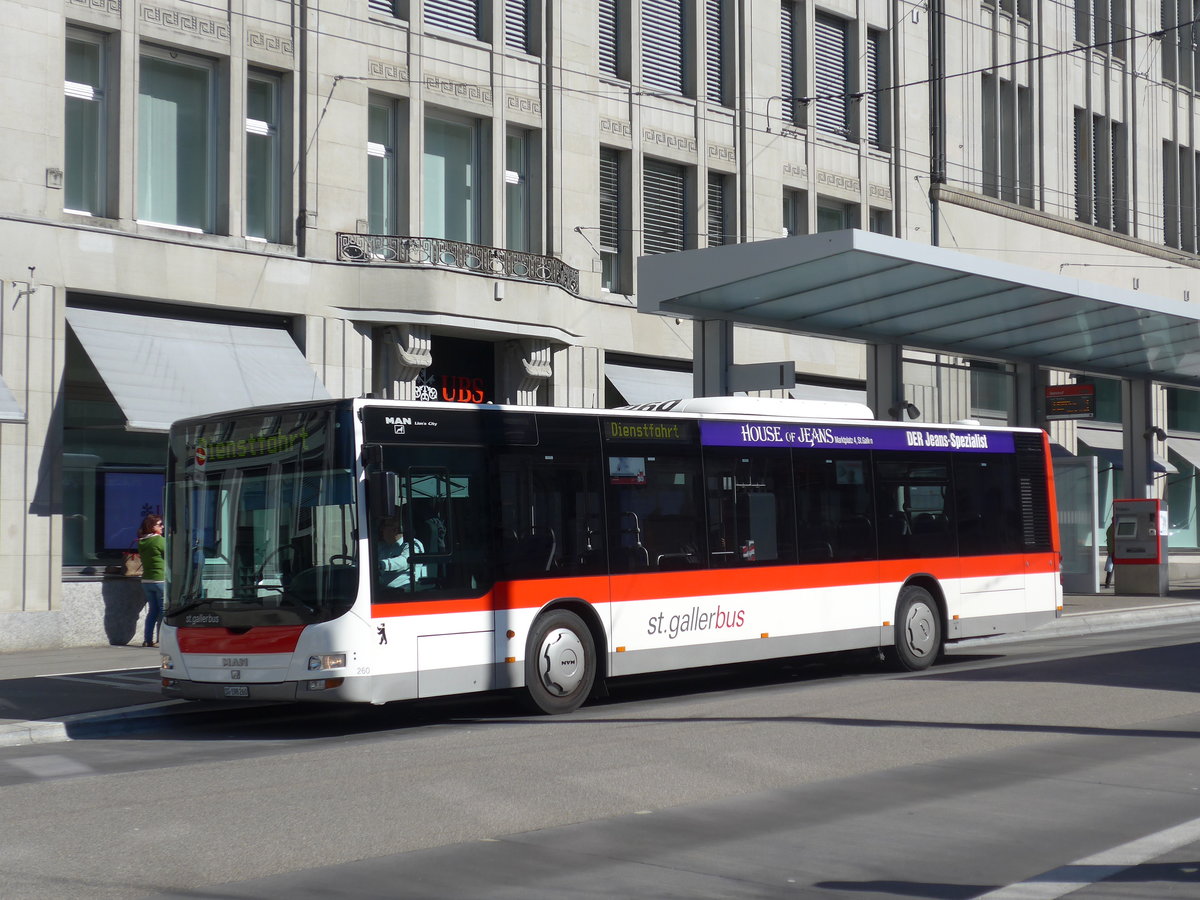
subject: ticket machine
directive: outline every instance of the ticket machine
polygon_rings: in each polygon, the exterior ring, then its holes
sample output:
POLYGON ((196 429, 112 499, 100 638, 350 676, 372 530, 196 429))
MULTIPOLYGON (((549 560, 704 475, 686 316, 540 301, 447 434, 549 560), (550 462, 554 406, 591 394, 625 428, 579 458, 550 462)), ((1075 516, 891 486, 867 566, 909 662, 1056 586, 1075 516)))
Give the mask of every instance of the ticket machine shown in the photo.
POLYGON ((1167 508, 1159 499, 1114 500, 1113 512, 1114 534, 1114 593, 1166 596, 1168 592, 1169 577, 1168 562, 1168 527, 1167 508))

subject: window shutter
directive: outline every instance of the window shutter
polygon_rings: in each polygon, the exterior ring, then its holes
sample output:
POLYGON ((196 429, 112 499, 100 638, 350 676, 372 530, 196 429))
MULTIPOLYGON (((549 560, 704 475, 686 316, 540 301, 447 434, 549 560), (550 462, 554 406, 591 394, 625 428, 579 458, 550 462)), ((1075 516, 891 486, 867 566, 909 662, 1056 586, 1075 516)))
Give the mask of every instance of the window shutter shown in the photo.
POLYGON ((683 0, 642 0, 642 80, 645 85, 658 88, 673 94, 684 94, 683 0))
POLYGON ((816 95, 833 95, 816 101, 816 123, 820 130, 845 137, 850 137, 848 125, 848 101, 846 96, 849 92, 848 61, 848 35, 845 21, 820 14, 814 22, 816 95))
POLYGON ((725 104, 725 79, 724 54, 725 46, 724 23, 724 0, 706 0, 706 97, 709 102, 717 104, 725 104))
POLYGON ((370 9, 384 14, 388 16, 395 16, 393 0, 369 0, 369 5, 370 9))
POLYGON ((684 235, 686 226, 685 194, 685 177, 683 167, 647 159, 644 165, 643 188, 643 246, 645 255, 682 250, 685 245, 684 235))
POLYGON ((599 181, 599 198, 600 206, 599 237, 601 249, 618 253, 620 244, 619 166, 617 152, 602 148, 600 158, 599 181))
POLYGON ((426 23, 472 38, 478 38, 478 0, 425 0, 424 13, 426 23))
POLYGON ((797 11, 795 3, 790 0, 786 0, 781 5, 781 70, 782 74, 781 95, 783 107, 782 117, 786 122, 796 123, 795 94, 797 80, 795 42, 797 22, 797 11))
POLYGON ((885 144, 882 115, 884 97, 879 92, 883 84, 881 68, 883 61, 883 35, 878 31, 872 30, 868 32, 866 47, 866 123, 868 140, 871 146, 881 149, 885 144))
POLYGON ((708 240, 708 246, 718 246, 727 243, 726 196, 726 175, 711 173, 708 176, 707 204, 708 240))
POLYGON ((505 42, 508 49, 515 52, 530 53, 529 38, 529 21, 527 0, 505 0, 505 42))
POLYGON ((598 38, 599 48, 599 66, 600 74, 615 78, 620 78, 619 64, 618 41, 619 31, 618 0, 600 0, 599 5, 598 38))

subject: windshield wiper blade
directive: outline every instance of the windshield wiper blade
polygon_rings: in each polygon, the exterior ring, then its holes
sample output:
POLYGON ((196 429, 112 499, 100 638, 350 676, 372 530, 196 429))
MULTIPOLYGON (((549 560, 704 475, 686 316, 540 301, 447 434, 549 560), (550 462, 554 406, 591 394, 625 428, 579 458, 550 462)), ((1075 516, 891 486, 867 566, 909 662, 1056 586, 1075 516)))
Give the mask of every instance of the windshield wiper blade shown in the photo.
POLYGON ((197 608, 209 602, 209 598, 193 594, 182 598, 185 602, 179 607, 166 609, 165 615, 172 616, 176 616, 197 608))

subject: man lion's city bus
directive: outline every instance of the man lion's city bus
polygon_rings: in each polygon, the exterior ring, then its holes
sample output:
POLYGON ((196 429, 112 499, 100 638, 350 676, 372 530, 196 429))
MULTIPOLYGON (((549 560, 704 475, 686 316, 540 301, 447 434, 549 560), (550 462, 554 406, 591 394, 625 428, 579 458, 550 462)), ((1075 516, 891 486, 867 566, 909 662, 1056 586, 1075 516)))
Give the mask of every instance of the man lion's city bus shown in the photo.
POLYGON ((541 712, 568 713, 619 676, 858 649, 886 652, 901 669, 922 670, 935 660, 948 642, 1034 627, 1061 614, 1060 561, 1048 438, 1040 429, 875 422, 864 405, 739 398, 709 398, 653 404, 648 408, 595 410, 353 400, 285 405, 182 420, 171 429, 166 493, 169 595, 161 636, 163 691, 172 697, 375 702, 516 689, 541 712))

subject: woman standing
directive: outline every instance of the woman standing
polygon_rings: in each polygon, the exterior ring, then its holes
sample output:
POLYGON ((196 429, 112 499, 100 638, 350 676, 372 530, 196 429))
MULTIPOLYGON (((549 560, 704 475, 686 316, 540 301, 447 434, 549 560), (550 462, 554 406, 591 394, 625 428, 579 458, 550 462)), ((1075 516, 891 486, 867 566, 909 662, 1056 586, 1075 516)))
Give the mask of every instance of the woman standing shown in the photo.
POLYGON ((152 514, 145 517, 139 529, 138 551, 143 565, 142 585, 147 601, 147 612, 145 621, 143 647, 157 647, 156 630, 162 614, 165 589, 165 540, 163 534, 163 520, 161 516, 152 514))

